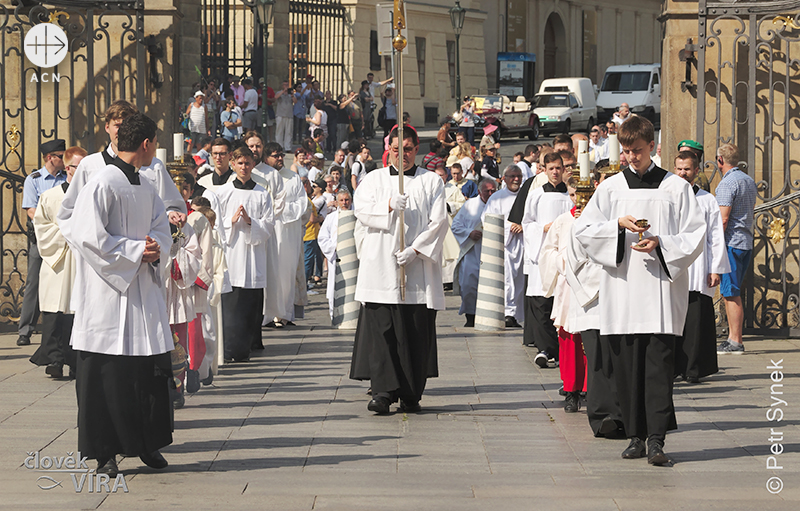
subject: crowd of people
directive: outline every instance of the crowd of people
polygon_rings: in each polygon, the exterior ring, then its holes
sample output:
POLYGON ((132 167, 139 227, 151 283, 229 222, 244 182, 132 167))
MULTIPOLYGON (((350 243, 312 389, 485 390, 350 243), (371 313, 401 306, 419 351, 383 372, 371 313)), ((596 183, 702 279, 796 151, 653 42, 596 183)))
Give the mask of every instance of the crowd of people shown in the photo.
MULTIPOLYGON (((602 124, 588 134, 558 135, 551 144, 529 145, 501 173, 498 143, 488 128, 476 149, 462 130, 453 138, 444 126, 417 166, 420 139, 412 126, 388 126, 381 157, 373 158, 364 138, 351 133, 326 164, 321 108, 304 116, 314 131, 294 130, 300 141, 290 168, 283 165, 288 141, 264 141, 249 107, 256 103, 251 82, 243 80, 243 114, 224 115, 239 107, 233 82, 223 91, 222 135, 207 141, 205 108, 216 87, 197 92, 187 111, 195 154, 182 175, 172 176, 156 156, 156 124, 127 101, 113 102, 104 116, 109 145, 95 155, 56 139, 41 146, 44 167, 26 178, 23 205, 31 222, 28 272, 18 345, 28 344, 38 308, 43 312, 43 343, 31 359, 53 378, 76 377, 80 451, 97 462, 97 473, 117 475, 116 454, 137 455, 149 466, 161 469, 168 464, 158 451, 171 442, 171 410, 184 406, 185 396, 213 382, 219 349, 226 364, 249 362, 252 351, 263 350, 262 327, 286 329, 302 318, 309 298, 327 275, 327 295, 333 319, 340 216, 352 210, 358 270, 354 299, 360 306, 350 377, 371 382, 368 410, 385 415, 396 401, 406 413, 419 412, 427 378, 437 376, 436 312, 444 309, 446 289, 458 293, 468 329, 477 323, 484 222, 492 214, 503 222, 503 306, 506 328, 522 328, 522 344, 537 349, 536 366, 560 368, 566 412, 577 413, 585 396, 589 422, 595 436, 631 439, 622 458, 646 458, 656 466, 670 462, 663 450, 666 432, 676 427, 672 391, 675 380, 696 383, 717 371, 717 353, 742 353, 740 286, 752 254, 755 182, 738 169, 738 148, 728 143, 717 149, 717 163, 723 174, 715 198, 698 185, 703 147, 690 140, 682 142, 671 173, 651 160, 655 147, 653 125, 632 113, 606 126, 620 138, 622 171, 612 176, 603 171, 609 147, 602 124), (576 154, 582 140, 592 151, 594 196, 582 210, 576 203, 576 154), (719 284, 727 308, 731 337, 716 348, 712 296, 719 284), (229 138, 240 125, 249 129, 229 138)), ((323 102, 312 76, 303 91, 284 88, 282 94, 323 102)))

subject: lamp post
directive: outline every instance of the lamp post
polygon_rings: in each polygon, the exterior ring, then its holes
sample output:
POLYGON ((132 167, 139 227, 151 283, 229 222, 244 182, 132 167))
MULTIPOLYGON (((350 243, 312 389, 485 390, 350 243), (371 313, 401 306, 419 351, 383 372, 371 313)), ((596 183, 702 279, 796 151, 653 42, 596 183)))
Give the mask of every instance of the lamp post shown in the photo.
POLYGON ((262 51, 263 59, 262 76, 264 82, 262 88, 262 136, 265 143, 268 139, 267 86, 268 46, 268 25, 272 22, 274 11, 275 0, 255 0, 253 7, 263 38, 263 47, 262 51))
POLYGON ((454 6, 449 11, 451 22, 456 38, 455 64, 456 66, 456 93, 457 109, 460 108, 461 102, 461 89, 460 66, 460 35, 465 21, 466 9, 461 6, 459 1, 457 0, 454 6))

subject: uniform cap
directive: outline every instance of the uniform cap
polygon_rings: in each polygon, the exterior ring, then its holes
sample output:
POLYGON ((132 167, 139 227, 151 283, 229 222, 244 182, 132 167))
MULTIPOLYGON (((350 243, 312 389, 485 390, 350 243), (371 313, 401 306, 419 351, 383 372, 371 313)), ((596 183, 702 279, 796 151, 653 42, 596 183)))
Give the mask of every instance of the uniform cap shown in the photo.
POLYGON ((58 151, 65 151, 66 149, 65 140, 61 139, 57 139, 40 144, 40 152, 44 155, 58 151))
POLYGON ((678 145, 678 150, 684 148, 688 148, 697 150, 703 152, 704 150, 703 145, 693 140, 688 139, 686 140, 682 140, 678 145))

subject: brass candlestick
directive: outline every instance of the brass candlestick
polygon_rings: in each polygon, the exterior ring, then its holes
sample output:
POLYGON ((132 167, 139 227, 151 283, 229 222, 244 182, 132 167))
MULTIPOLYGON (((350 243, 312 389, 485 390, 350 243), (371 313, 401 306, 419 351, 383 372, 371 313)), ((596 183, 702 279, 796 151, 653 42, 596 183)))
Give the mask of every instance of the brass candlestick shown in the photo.
POLYGON ((576 186, 575 185, 576 192, 576 207, 582 211, 589 202, 595 191, 595 186, 591 176, 583 180, 580 177, 580 170, 576 169, 571 172, 576 186))

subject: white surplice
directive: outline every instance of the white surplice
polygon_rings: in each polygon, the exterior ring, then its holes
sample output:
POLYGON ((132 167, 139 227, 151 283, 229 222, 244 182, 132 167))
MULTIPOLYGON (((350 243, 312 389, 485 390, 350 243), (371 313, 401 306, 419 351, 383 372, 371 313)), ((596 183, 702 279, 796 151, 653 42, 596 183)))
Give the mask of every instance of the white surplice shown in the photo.
POLYGON ((405 302, 400 299, 399 267, 395 255, 401 249, 399 245, 398 212, 389 210, 389 202, 393 195, 398 193, 400 176, 391 175, 389 167, 374 170, 366 175, 356 190, 353 203, 356 220, 365 228, 361 234, 359 256, 360 262, 355 299, 361 302, 388 304, 424 304, 429 309, 444 310, 445 306, 441 269, 442 247, 448 227, 444 185, 439 175, 417 166, 414 176, 404 176, 404 191, 408 196, 407 206, 404 214, 406 247, 413 247, 418 253, 415 259, 405 266, 406 280, 405 302))
POLYGON ((264 188, 257 184, 251 189, 237 188, 232 181, 216 189, 222 211, 222 219, 227 237, 225 244, 225 255, 229 272, 231 286, 248 289, 263 288, 267 286, 267 241, 274 233, 274 225, 273 210, 270 196, 264 188), (252 221, 249 226, 241 216, 234 224, 231 220, 241 204, 252 221))
POLYGON ((194 302, 195 312, 199 314, 208 312, 208 290, 213 283, 214 269, 214 254, 213 250, 214 240, 214 231, 209 222, 203 214, 196 211, 192 211, 187 218, 187 224, 191 226, 195 233, 200 250, 200 265, 197 272, 197 277, 204 285, 205 289, 198 285, 194 287, 194 302))
POLYGON ((461 191, 461 187, 457 186, 451 182, 445 185, 445 194, 450 216, 452 218, 455 216, 467 200, 461 191))
POLYGON ((164 273, 167 306, 169 315, 169 321, 171 325, 176 325, 191 322, 196 318, 194 284, 201 266, 202 256, 198 240, 192 227, 188 223, 182 227, 183 237, 179 238, 177 243, 173 242, 172 249, 166 252, 172 255, 169 268, 164 273), (179 271, 174 270, 175 265, 179 271))
POLYGON ((148 356, 172 351, 173 345, 164 296, 162 273, 167 267, 172 239, 164 205, 153 186, 144 178, 139 185, 133 185, 119 168, 110 164, 88 181, 78 195, 67 218, 62 217, 63 206, 58 215, 59 225, 76 258, 76 275, 72 298, 75 317, 71 341, 73 349, 111 355, 148 356), (147 235, 161 246, 160 265, 142 262, 147 235))
POLYGON ((600 329, 600 310, 598 300, 601 274, 603 270, 601 266, 591 261, 584 248, 575 236, 575 224, 573 220, 567 240, 564 276, 570 288, 570 305, 568 322, 574 333, 600 329))
POLYGON ((524 257, 524 239, 522 233, 515 234, 510 232, 511 223, 507 219, 518 193, 513 193, 506 188, 494 193, 487 202, 481 218, 481 224, 485 223, 485 215, 490 214, 501 215, 504 220, 504 240, 505 316, 514 316, 517 321, 522 321, 524 316, 523 300, 524 296, 524 275, 523 271, 524 257))
POLYGON ((451 230, 460 247, 456 275, 458 281, 460 295, 462 299, 459 314, 475 314, 477 295, 478 280, 480 268, 481 249, 482 245, 481 241, 475 241, 468 237, 475 230, 482 231, 482 214, 486 205, 481 198, 477 196, 466 201, 453 220, 451 230))
MULTIPOLYGON (((60 218, 69 218, 75 206, 75 201, 78 195, 87 182, 95 175, 97 171, 105 169, 107 165, 106 160, 115 158, 116 154, 110 144, 104 151, 91 154, 82 159, 71 181, 62 203, 62 212, 59 214, 60 218)), ((163 162, 154 157, 150 165, 139 169, 139 175, 151 184, 161 199, 167 211, 178 211, 187 214, 187 207, 180 193, 171 178, 163 162)))
POLYGON ((295 316, 295 305, 298 265, 302 265, 303 257, 303 244, 302 239, 305 232, 305 223, 303 219, 308 210, 308 198, 298 175, 288 168, 284 168, 279 171, 284 187, 284 200, 282 213, 275 217, 275 239, 277 251, 277 257, 270 258, 278 264, 274 267, 275 273, 275 279, 269 283, 264 302, 264 311, 265 321, 269 322, 274 318, 293 320, 295 316))
POLYGON ((545 192, 544 186, 530 190, 526 200, 522 223, 525 248, 524 272, 528 277, 527 289, 524 293, 528 296, 548 296, 542 282, 539 266, 539 254, 547 234, 544 230, 545 226, 563 214, 569 211, 575 206, 566 192, 559 192, 555 191, 545 192))
POLYGON ((601 183, 575 225, 575 234, 592 260, 603 267, 600 277, 600 335, 618 335, 648 333, 655 334, 682 335, 688 304, 689 282, 688 268, 702 251, 706 229, 705 221, 693 191, 687 182, 668 171, 656 188, 630 188, 624 174, 625 170, 601 183), (617 220, 626 215, 648 220, 651 227, 644 233, 644 237, 657 236, 664 260, 663 267, 655 249, 649 255, 632 250, 631 245, 638 243, 638 235, 626 230, 621 232, 617 220), (624 233, 621 262, 617 262, 618 241, 620 232, 624 233))
POLYGON ((719 206, 714 196, 701 188, 695 195, 706 222, 707 232, 702 255, 697 258, 689 268, 690 291, 696 291, 713 298, 716 289, 708 287, 707 277, 711 273, 722 274, 731 272, 722 225, 722 220, 719 206))
POLYGON ((38 291, 39 307, 42 312, 58 312, 71 313, 70 302, 72 288, 76 270, 75 260, 57 224, 56 217, 65 193, 62 184, 42 193, 35 211, 33 222, 36 235, 38 251, 43 261, 40 270, 38 291))
POLYGON ((334 210, 327 215, 320 229, 318 236, 317 241, 322 253, 328 262, 327 271, 327 278, 326 297, 329 302, 329 311, 332 319, 333 317, 333 310, 335 283, 335 278, 337 262, 336 252, 338 237, 338 210, 334 210))

